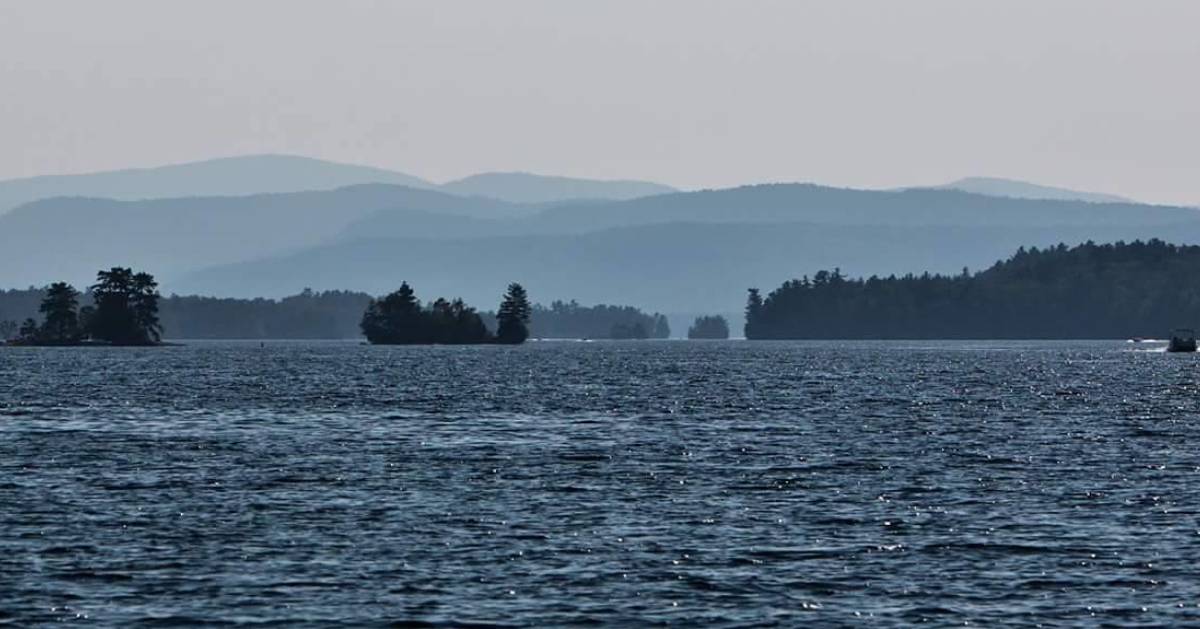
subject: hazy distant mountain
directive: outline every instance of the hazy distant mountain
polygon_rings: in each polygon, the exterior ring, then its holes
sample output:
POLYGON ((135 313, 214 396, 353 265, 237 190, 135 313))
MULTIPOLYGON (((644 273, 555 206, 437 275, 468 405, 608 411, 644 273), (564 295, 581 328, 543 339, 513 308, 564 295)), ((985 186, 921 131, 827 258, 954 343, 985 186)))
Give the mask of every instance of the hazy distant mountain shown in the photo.
MULTIPOLYGON (((1132 226, 1163 225, 1200 219, 1200 213, 1190 208, 1131 204, 1099 204, 1077 201, 1046 201, 987 196, 951 190, 919 189, 900 191, 877 191, 834 188, 805 184, 776 184, 660 195, 617 202, 558 205, 514 221, 461 224, 461 236, 537 234, 567 234, 638 225, 678 222, 753 223, 805 222, 842 225, 943 226, 1004 226, 1023 227, 1069 225, 1123 225, 1132 226)), ((350 237, 446 236, 446 224, 436 233, 426 232, 424 223, 385 209, 350 224, 343 234, 350 237)))
POLYGON ((868 191, 790 184, 671 194, 612 203, 560 206, 527 217, 493 220, 381 210, 354 221, 341 234, 343 241, 287 256, 205 270, 170 283, 174 290, 249 296, 276 290, 279 295, 308 286, 319 288, 341 287, 380 293, 405 280, 419 284, 426 295, 458 295, 486 304, 507 281, 518 280, 547 299, 569 296, 590 302, 620 302, 666 312, 736 311, 748 286, 774 287, 786 279, 836 266, 851 274, 953 271, 989 265, 1021 246, 1159 237, 1180 242, 1200 242, 1200 212, 1188 208, 1000 198, 948 190, 868 191))
POLYGON ((283 155, 253 155, 217 159, 158 167, 72 175, 55 175, 0 181, 0 213, 27 202, 54 197, 77 196, 127 200, 204 196, 234 196, 314 190, 327 190, 356 184, 383 183, 430 189, 434 184, 406 174, 363 166, 342 164, 303 157, 283 155))
POLYGON ((215 159, 157 167, 71 175, 53 175, 0 181, 0 214, 25 203, 55 197, 82 197, 133 200, 206 196, 241 196, 257 194, 328 190, 359 184, 380 183, 427 189, 438 189, 461 196, 483 196, 516 203, 539 204, 585 199, 619 200, 675 191, 669 187, 648 182, 587 180, 516 173, 485 173, 450 182, 441 186, 408 174, 373 167, 345 164, 291 155, 253 155, 215 159))
POLYGON ((933 188, 938 189, 951 189, 992 196, 1026 199, 1057 200, 1071 200, 1098 203, 1134 203, 1130 199, 1114 195, 1079 191, 1062 188, 1040 185, 1022 181, 999 178, 979 177, 969 177, 933 188))
POLYGON ((774 288, 785 280, 837 267, 852 275, 936 271, 955 273, 965 267, 981 269, 1025 246, 1170 236, 1176 241, 1200 242, 1200 220, 1184 224, 1158 227, 1072 226, 1051 227, 857 226, 802 223, 673 223, 641 226, 570 235, 536 235, 459 239, 366 239, 330 244, 284 256, 208 269, 166 282, 169 291, 230 296, 282 296, 305 288, 345 288, 381 294, 408 280, 426 298, 459 296, 486 308, 494 306, 508 281, 522 281, 536 301, 573 297, 587 303, 627 303, 662 312, 739 312, 748 287, 774 288))
POLYGON ((160 276, 166 290, 245 296, 289 294, 306 286, 381 291, 407 279, 430 285, 430 290, 487 301, 509 280, 527 281, 547 299, 571 297, 588 302, 629 303, 664 312, 734 311, 747 285, 774 286, 785 279, 835 265, 853 274, 937 270, 952 271, 994 262, 1019 246, 1157 237, 1180 242, 1200 242, 1200 213, 1196 209, 1123 203, 1103 204, 994 197, 949 190, 867 191, 789 184, 667 194, 615 202, 576 202, 545 207, 396 186, 366 185, 321 192, 140 201, 53 199, 29 204, 0 217, 0 286, 38 285, 61 279, 84 285, 98 268, 119 264, 139 266, 160 276))
POLYGON ((441 186, 443 190, 458 194, 485 196, 517 203, 542 203, 576 199, 599 199, 622 200, 674 192, 673 188, 660 184, 641 181, 607 180, 591 180, 513 172, 509 173, 482 173, 446 183, 441 186))
POLYGON ((1033 200, 991 196, 950 190, 915 189, 900 191, 881 191, 834 188, 807 184, 773 184, 672 194, 638 199, 582 210, 568 206, 551 209, 543 213, 540 220, 548 224, 595 228, 674 221, 746 222, 805 221, 854 225, 1025 225, 1088 224, 1141 225, 1194 219, 1200 216, 1189 208, 1133 204, 1097 204, 1078 201, 1033 200))
POLYGON ((201 267, 269 256, 318 244, 335 236, 349 224, 382 209, 401 208, 436 217, 440 212, 457 215, 511 216, 534 210, 489 199, 460 197, 430 190, 369 183, 330 191, 302 192, 234 197, 202 197, 137 201, 79 198, 54 198, 24 205, 0 217, 0 286, 19 287, 60 279, 78 283, 89 281, 97 269, 118 265, 135 265, 164 277, 201 267))

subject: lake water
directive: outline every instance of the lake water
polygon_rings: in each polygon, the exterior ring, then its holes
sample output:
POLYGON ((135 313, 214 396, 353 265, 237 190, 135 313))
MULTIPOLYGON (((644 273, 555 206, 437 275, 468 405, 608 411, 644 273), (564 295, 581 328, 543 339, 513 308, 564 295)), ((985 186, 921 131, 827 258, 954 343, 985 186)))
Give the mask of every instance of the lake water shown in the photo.
POLYGON ((351 343, 206 343, 155 349, 0 348, 0 621, 20 625, 83 617, 106 624, 185 625, 202 622, 358 625, 402 621, 432 625, 695 624, 727 625, 870 624, 1200 624, 1200 357, 1145 351, 1126 343, 767 343, 727 342, 533 343, 520 347, 369 347, 351 343))

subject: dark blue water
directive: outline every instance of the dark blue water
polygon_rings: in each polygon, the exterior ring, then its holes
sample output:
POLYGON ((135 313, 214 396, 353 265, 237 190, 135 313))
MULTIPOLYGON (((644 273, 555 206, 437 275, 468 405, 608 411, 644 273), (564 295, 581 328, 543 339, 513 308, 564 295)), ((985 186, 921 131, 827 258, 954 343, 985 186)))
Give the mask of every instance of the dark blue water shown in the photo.
POLYGON ((108 625, 276 622, 288 626, 406 622, 542 626, 568 624, 788 625, 813 624, 1139 625, 1200 623, 1200 363, 1196 356, 1137 351, 1122 343, 725 343, 642 342, 459 348, 387 348, 334 343, 213 344, 153 349, 0 348, 0 619, 18 626, 84 617, 108 625))

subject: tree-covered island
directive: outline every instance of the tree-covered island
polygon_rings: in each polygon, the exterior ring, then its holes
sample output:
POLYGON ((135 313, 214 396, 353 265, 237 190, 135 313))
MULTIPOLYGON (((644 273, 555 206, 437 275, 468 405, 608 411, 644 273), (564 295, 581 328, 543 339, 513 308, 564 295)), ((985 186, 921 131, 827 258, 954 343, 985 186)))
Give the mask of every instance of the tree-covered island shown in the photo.
POLYGON ((162 330, 158 317, 158 286, 152 275, 142 272, 135 273, 130 268, 114 267, 110 270, 98 272, 96 283, 88 288, 91 305, 80 306, 81 294, 72 286, 64 282, 52 283, 46 290, 39 307, 41 322, 29 317, 18 328, 15 339, 10 340, 9 344, 39 346, 74 346, 94 344, 129 346, 156 345, 160 343, 162 330))
POLYGON ((697 317, 689 328, 687 335, 689 339, 728 339, 730 335, 729 325, 725 317, 718 315, 713 316, 703 316, 697 317))
POLYGON ((440 298, 423 306, 407 282, 403 282, 398 290, 370 302, 362 316, 360 328, 370 343, 390 345, 405 344, 481 344, 485 343, 520 344, 528 338, 531 309, 526 292, 520 284, 510 284, 497 311, 497 329, 494 334, 488 329, 479 313, 460 299, 448 300, 440 298))

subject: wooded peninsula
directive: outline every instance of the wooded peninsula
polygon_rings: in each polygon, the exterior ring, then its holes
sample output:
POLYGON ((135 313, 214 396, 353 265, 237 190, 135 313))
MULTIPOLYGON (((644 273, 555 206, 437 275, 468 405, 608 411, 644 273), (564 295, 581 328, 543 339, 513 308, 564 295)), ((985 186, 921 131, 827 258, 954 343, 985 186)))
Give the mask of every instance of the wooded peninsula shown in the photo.
POLYGON ((1163 336, 1175 327, 1196 327, 1200 322, 1200 246, 1179 246, 1152 240, 1110 244, 1085 243, 1080 246, 1020 249, 1011 257, 973 275, 965 268, 960 275, 913 275, 849 279, 837 269, 786 282, 763 298, 757 289, 750 289, 746 310, 745 334, 748 339, 1116 339, 1163 336))

